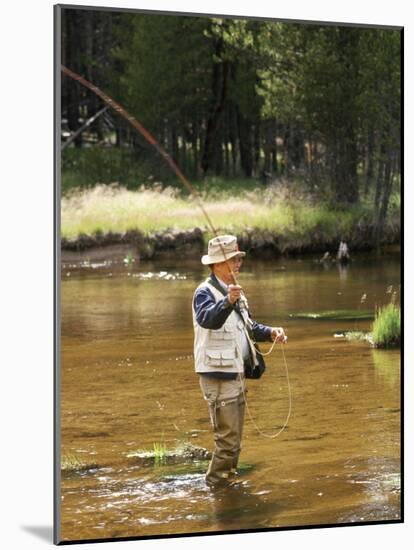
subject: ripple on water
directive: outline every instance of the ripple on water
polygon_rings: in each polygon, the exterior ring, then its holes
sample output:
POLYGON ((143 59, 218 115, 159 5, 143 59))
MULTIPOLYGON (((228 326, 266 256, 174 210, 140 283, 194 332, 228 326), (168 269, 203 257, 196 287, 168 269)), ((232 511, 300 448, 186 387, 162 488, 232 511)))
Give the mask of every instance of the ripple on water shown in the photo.
POLYGON ((173 280, 186 280, 187 276, 178 272, 174 273, 170 273, 166 271, 161 271, 157 273, 150 272, 144 273, 133 273, 132 277, 137 278, 144 281, 147 280, 164 280, 168 281, 173 280))
POLYGON ((400 500, 401 482, 400 473, 394 470, 392 462, 382 459, 375 460, 371 459, 371 465, 376 467, 367 472, 356 471, 348 475, 347 483, 361 487, 363 491, 367 496, 366 502, 355 510, 352 510, 338 518, 338 522, 354 523, 364 521, 399 520, 401 516, 400 507, 400 500))

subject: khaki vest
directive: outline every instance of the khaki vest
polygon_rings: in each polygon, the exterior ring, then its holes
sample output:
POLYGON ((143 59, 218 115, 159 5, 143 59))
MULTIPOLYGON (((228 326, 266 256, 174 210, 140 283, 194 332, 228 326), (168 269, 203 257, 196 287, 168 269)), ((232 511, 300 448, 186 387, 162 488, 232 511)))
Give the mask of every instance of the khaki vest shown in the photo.
MULTIPOLYGON (((194 346, 195 369, 197 373, 219 372, 236 373, 243 373, 242 341, 244 328, 243 322, 235 311, 230 314, 222 327, 216 330, 204 329, 197 323, 194 308, 193 309, 194 346)), ((216 301, 222 300, 223 296, 216 288, 205 280, 196 290, 206 286, 212 293, 216 301)))

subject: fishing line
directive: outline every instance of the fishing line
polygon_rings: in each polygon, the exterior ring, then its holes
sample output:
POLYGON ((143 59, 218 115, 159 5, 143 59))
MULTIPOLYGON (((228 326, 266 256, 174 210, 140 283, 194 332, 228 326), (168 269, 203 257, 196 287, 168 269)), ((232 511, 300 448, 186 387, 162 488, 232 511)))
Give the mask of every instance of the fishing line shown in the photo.
MULTIPOLYGON (((257 432, 263 437, 269 439, 274 439, 280 435, 284 431, 288 424, 291 415, 292 403, 291 390, 289 374, 287 363, 283 346, 281 343, 281 348, 283 357, 287 383, 288 389, 288 401, 289 399, 288 412, 285 421, 283 425, 276 433, 272 434, 267 434, 262 431, 257 424, 251 414, 246 397, 244 381, 240 373, 239 376, 245 405, 249 418, 257 432)), ((273 345, 271 349, 273 349, 273 345)))
MULTIPOLYGON (((195 189, 184 175, 174 160, 155 138, 136 118, 131 115, 118 103, 96 86, 75 72, 61 64, 61 69, 62 73, 76 81, 93 92, 99 97, 137 130, 150 145, 154 146, 158 153, 162 156, 197 203, 215 237, 219 237, 216 229, 209 215, 204 206, 200 193, 195 189)), ((282 345, 282 351, 286 373, 289 397, 289 409, 287 417, 283 427, 277 434, 270 436, 263 433, 254 421, 250 414, 245 397, 243 383, 242 386, 244 398, 249 416, 259 433, 265 437, 277 437, 285 428, 288 422, 291 411, 291 394, 287 363, 282 345)), ((223 245, 218 238, 220 248, 227 266, 235 284, 239 284, 226 255, 223 245)), ((269 355, 273 350, 277 340, 274 340, 269 352, 263 353, 258 350, 256 352, 263 356, 269 355)), ((246 330, 245 330, 250 345, 254 345, 246 330)))

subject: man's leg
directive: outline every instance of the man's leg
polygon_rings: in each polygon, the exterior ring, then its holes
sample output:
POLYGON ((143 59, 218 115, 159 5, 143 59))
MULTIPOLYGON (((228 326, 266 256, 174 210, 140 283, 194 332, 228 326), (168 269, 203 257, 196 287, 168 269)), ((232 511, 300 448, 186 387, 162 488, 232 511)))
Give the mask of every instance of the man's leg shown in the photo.
POLYGON ((242 394, 240 394, 238 400, 238 405, 239 409, 238 411, 239 429, 238 427, 239 435, 239 450, 235 454, 231 470, 231 473, 233 476, 237 474, 237 468, 239 457, 241 450, 241 443, 242 439, 244 422, 245 412, 245 396, 242 394))
POLYGON ((200 386, 209 405, 210 416, 214 432, 215 448, 206 476, 206 481, 212 485, 227 482, 235 473, 240 452, 244 417, 244 399, 241 384, 239 379, 232 381, 210 379, 200 380, 200 386))

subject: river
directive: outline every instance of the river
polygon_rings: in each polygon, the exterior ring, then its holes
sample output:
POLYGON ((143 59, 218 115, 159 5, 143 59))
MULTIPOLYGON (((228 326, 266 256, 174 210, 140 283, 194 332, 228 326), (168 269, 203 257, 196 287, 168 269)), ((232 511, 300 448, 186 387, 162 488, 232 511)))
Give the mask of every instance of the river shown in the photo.
MULTIPOLYGON (((400 256, 391 254, 379 259, 368 255, 356 256, 346 269, 308 257, 261 262, 246 259, 239 280, 245 290, 254 318, 262 323, 284 327, 289 339, 285 352, 291 389, 292 411, 287 428, 275 440, 260 436, 250 418, 246 418, 241 462, 243 467, 237 486, 215 493, 204 482, 205 463, 148 466, 138 463, 127 455, 139 449, 153 450, 154 443, 171 448, 184 441, 212 450, 213 444, 206 402, 202 399, 193 364, 191 298, 197 284, 207 275, 200 263, 170 259, 127 265, 104 264, 63 265, 61 285, 61 456, 74 456, 93 466, 84 471, 63 474, 60 487, 61 540, 79 540, 339 524, 400 520, 400 351, 375 350, 365 341, 349 341, 339 335, 348 330, 370 330, 371 320, 329 320, 296 318, 295 313, 334 310, 372 311, 389 301, 393 291, 399 300, 400 256)), ((284 424, 289 408, 288 387, 281 348, 279 344, 267 359, 267 369, 263 379, 248 381, 248 401, 251 416, 264 434, 273 435, 284 424)))

